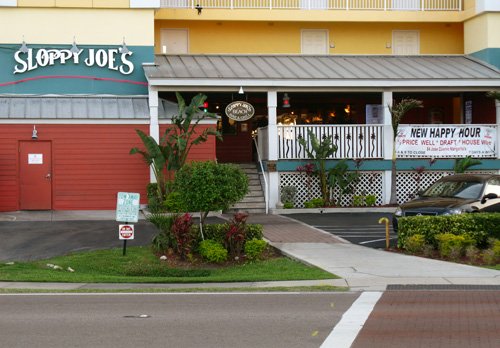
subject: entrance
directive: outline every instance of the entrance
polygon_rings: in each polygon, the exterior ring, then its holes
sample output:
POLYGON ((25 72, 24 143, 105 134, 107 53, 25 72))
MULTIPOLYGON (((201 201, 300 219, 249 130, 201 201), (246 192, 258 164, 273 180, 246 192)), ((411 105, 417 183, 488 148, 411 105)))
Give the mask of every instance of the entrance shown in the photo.
POLYGON ((20 164, 19 168, 20 188, 20 210, 48 210, 52 209, 52 201, 51 197, 52 191, 51 142, 35 141, 21 141, 19 150, 20 156, 19 160, 20 164))

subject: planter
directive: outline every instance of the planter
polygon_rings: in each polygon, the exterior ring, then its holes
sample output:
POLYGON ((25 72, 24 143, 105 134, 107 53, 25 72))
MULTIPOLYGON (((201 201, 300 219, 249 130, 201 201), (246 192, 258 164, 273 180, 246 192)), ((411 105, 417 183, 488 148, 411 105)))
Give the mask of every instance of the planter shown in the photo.
POLYGON ((345 207, 339 208, 333 207, 335 208, 305 208, 283 209, 270 209, 270 213, 272 214, 287 215, 292 214, 315 213, 393 213, 397 207, 345 207))

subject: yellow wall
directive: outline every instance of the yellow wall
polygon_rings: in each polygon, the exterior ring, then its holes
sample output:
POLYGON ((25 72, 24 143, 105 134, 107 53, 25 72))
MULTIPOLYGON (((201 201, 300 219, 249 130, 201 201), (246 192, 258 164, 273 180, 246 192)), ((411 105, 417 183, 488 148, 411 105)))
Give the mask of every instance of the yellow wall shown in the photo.
POLYGON ((152 46, 154 42, 154 10, 98 9, 48 9, 6 8, 0 11, 0 23, 9 30, 0 30, 0 43, 20 43, 23 37, 28 44, 45 44, 72 43, 75 36, 77 44, 121 44, 125 36, 126 45, 139 45, 152 46))
POLYGON ((130 2, 129 0, 18 0, 18 7, 66 7, 73 8, 71 7, 80 8, 129 8, 130 2))
POLYGON ((469 20, 464 23, 464 51, 466 54, 476 52, 488 47, 488 28, 487 15, 480 15, 482 16, 475 17, 469 20))
POLYGON ((463 54, 463 29, 462 24, 431 23, 427 24, 395 23, 314 23, 270 22, 188 21, 156 21, 155 30, 156 53, 160 53, 160 28, 189 28, 189 34, 190 54, 217 53, 288 53, 293 54, 300 53, 301 47, 300 43, 301 29, 328 29, 330 44, 334 44, 336 48, 330 48, 330 54, 392 54, 392 48, 386 48, 386 44, 392 42, 392 30, 420 30, 421 54, 463 54))

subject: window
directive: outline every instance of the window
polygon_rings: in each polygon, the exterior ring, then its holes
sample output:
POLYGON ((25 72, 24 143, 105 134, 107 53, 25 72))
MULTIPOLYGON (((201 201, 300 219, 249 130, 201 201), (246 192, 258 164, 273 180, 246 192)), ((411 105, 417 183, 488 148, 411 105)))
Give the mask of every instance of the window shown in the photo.
POLYGON ((161 45, 160 49, 161 53, 168 54, 188 54, 188 29, 161 29, 161 45))
POLYGON ((301 53, 304 54, 319 55, 323 55, 328 54, 328 30, 316 30, 304 29, 301 33, 301 53))
POLYGON ((393 41, 392 45, 393 49, 393 55, 416 55, 420 54, 419 35, 419 31, 393 31, 393 41))

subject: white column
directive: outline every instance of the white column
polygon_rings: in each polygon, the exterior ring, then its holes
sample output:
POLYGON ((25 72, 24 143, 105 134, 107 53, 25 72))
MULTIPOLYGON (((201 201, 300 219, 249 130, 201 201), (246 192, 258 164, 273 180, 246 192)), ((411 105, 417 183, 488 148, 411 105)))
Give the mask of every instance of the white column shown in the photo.
POLYGON ((500 102, 499 100, 495 100, 496 112, 497 137, 496 150, 496 155, 499 160, 500 158, 500 102))
MULTIPOLYGON (((149 132, 150 136, 154 138, 159 143, 159 131, 158 110, 159 100, 158 95, 158 91, 149 86, 149 103, 150 119, 149 132)), ((150 169, 150 182, 155 184, 156 178, 152 169, 150 169)))
MULTIPOLYGON (((278 141, 277 118, 277 91, 268 91, 267 95, 268 105, 268 160, 275 163, 278 159, 278 141)), ((276 207, 276 204, 279 203, 279 175, 278 171, 268 171, 268 188, 269 206, 271 209, 276 207)))
MULTIPOLYGON (((383 122, 384 126, 383 133, 383 155, 384 160, 392 160, 393 150, 394 145, 393 138, 392 117, 389 109, 393 104, 393 91, 383 91, 382 95, 383 115, 383 122)), ((388 204, 390 200, 391 188, 391 170, 385 170, 383 177, 383 203, 388 204)))

